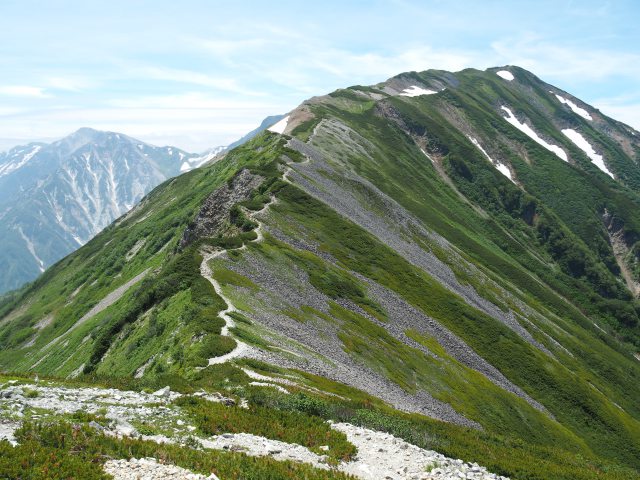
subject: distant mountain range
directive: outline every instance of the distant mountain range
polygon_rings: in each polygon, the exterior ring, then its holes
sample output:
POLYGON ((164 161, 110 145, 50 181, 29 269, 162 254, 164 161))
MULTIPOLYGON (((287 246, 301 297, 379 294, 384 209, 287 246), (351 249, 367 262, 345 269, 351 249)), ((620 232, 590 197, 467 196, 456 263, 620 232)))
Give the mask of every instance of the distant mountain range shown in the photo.
POLYGON ((96 234, 139 202, 142 197, 162 181, 179 173, 182 164, 197 156, 174 147, 156 147, 122 134, 84 128, 52 144, 34 143, 17 147, 0 154, 0 236, 2 240, 0 252, 0 292, 15 288, 35 277, 56 261, 84 244, 96 234))
POLYGON ((34 279, 56 261, 83 245, 110 223, 131 209, 152 189, 167 179, 194 169, 214 160, 218 155, 250 139, 283 117, 273 116, 265 119, 259 127, 231 145, 215 147, 201 154, 189 153, 172 146, 157 147, 120 133, 106 132, 83 128, 60 140, 50 143, 34 142, 0 153, 0 273, 0 294, 34 279))

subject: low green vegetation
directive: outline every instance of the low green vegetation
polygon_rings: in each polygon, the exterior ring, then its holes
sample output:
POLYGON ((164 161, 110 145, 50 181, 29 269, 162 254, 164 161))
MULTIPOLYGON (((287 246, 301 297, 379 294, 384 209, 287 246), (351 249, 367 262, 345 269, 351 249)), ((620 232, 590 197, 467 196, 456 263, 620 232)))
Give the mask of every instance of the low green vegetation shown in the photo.
POLYGON ((298 412, 277 409, 271 410, 261 406, 253 405, 248 409, 237 407, 230 407, 200 399, 191 397, 184 397, 175 402, 191 415, 199 429, 206 435, 218 435, 224 433, 249 433, 289 443, 296 443, 307 447, 319 455, 326 454, 335 462, 340 461, 347 461, 355 455, 356 451, 355 447, 348 442, 344 434, 331 429, 329 425, 319 417, 298 412), (320 449, 321 446, 329 446, 327 451, 320 449))
MULTIPOLYGON (((640 459, 640 367, 632 355, 640 343, 640 306, 625 287, 602 219, 605 208, 622 232, 630 250, 625 261, 637 274, 640 231, 640 172, 615 142, 588 125, 582 125, 615 167, 617 182, 604 178, 556 129, 542 111, 553 112, 568 123, 573 121, 539 82, 519 70, 515 84, 468 70, 456 75, 461 84, 434 95, 411 98, 386 96, 377 102, 362 93, 380 91, 363 87, 340 90, 307 106, 313 117, 294 128, 294 136, 310 143, 328 157, 323 178, 336 181, 373 214, 386 217, 389 207, 373 193, 374 186, 451 244, 451 248, 418 229, 398 229, 402 235, 449 266, 458 281, 512 316, 544 349, 537 348, 506 325, 463 300, 393 248, 282 177, 284 162, 304 173, 304 155, 286 146, 287 137, 265 132, 216 163, 171 180, 152 191, 139 206, 73 254, 59 262, 34 283, 0 298, 0 369, 78 378, 68 385, 99 385, 152 391, 165 386, 189 394, 202 389, 249 401, 248 410, 184 397, 178 402, 204 435, 244 431, 305 446, 337 463, 357 454, 343 435, 331 429, 325 420, 342 421, 386 431, 422 447, 484 465, 496 473, 523 480, 637 479, 640 459), (336 333, 347 354, 410 393, 425 391, 483 427, 480 431, 395 411, 372 396, 321 377, 248 360, 208 367, 208 359, 233 351, 238 340, 274 353, 274 333, 250 317, 268 292, 260 277, 237 273, 231 265, 246 255, 261 259, 277 273, 289 268, 309 281, 298 287, 323 293, 327 307, 274 303, 273 311, 298 321, 301 329, 324 321, 336 333), (454 359, 436 339, 418 328, 405 331, 410 346, 388 327, 391 315, 369 291, 367 281, 377 282, 454 333, 475 352, 547 410, 542 412, 454 359), (183 235, 207 197, 221 185, 231 185, 243 167, 265 179, 247 198, 233 206, 216 236, 184 244, 183 235), (572 164, 562 162, 494 115, 502 103, 529 119, 541 134, 568 149, 572 164), (228 306, 201 273, 200 247, 228 249, 228 258, 212 260, 213 276, 238 309, 230 337, 220 335, 224 320, 218 314, 228 306), (286 385, 291 394, 254 386, 240 367, 296 379, 300 387, 286 385), (456 122, 477 133, 491 155, 511 164, 520 185, 507 181, 467 138, 456 122), (257 222, 251 215, 272 201, 263 240, 255 243, 257 222), (85 316, 125 284, 145 273, 114 302, 89 318, 85 316), (334 137, 317 127, 325 117, 343 122, 345 130, 334 137), (314 253, 279 240, 276 230, 314 246, 314 253), (145 240, 137 254, 128 260, 127 254, 141 239, 145 240), (440 162, 436 170, 419 145, 440 162), (517 93, 519 81, 528 89, 526 97, 517 93)), ((20 447, 0 441, 0 478, 104 478, 100 465, 106 457, 154 456, 201 473, 214 472, 224 478, 347 478, 339 474, 227 452, 205 452, 130 439, 118 440, 80 426, 27 423, 19 433, 20 447)), ((407 74, 412 81, 444 80, 439 72, 407 74)), ((23 396, 31 399, 38 393, 24 378, 23 396)), ((156 433, 159 427, 139 424, 141 431, 156 433)), ((65 419, 86 424, 90 417, 65 419)))
MULTIPOLYGON (((610 400, 592 389, 588 383, 594 381, 592 375, 571 362, 572 371, 533 347, 504 325, 478 310, 472 308, 433 279, 413 266, 369 234, 292 185, 280 191, 281 202, 274 208, 283 214, 292 216, 294 220, 305 224, 313 234, 312 241, 317 242, 345 266, 386 286, 400 295, 408 302, 444 324, 516 384, 549 409, 562 426, 559 430, 570 429, 575 436, 601 454, 635 466, 640 455, 640 422, 611 404, 610 400)), ((345 337, 347 348, 357 348, 352 342, 359 337, 345 337)), ((492 428, 489 416, 477 419, 488 428, 492 428)), ((365 354, 368 350, 368 341, 364 340, 360 351, 365 354)), ((380 361, 389 362, 388 355, 373 356, 380 361)), ((505 412, 515 412, 507 402, 505 412)), ((627 388, 638 389, 637 385, 630 382, 627 388)), ((492 426, 500 432, 499 422, 492 426)), ((553 426, 544 427, 553 431, 553 426)))
POLYGON ((12 447, 7 441, 0 441, 0 478, 30 480, 41 480, 69 478, 80 478, 84 480, 106 480, 110 478, 102 471, 102 464, 110 458, 118 459, 141 458, 151 457, 206 475, 213 473, 224 479, 246 479, 250 478, 270 480, 300 479, 319 480, 347 479, 351 477, 336 472, 315 469, 307 465, 288 462, 279 462, 269 458, 250 457, 239 453, 220 451, 202 451, 189 448, 127 438, 120 439, 103 435, 90 427, 61 424, 26 424, 16 433, 20 446, 12 447))
POLYGON ((231 285, 239 287, 243 287, 248 289, 254 292, 260 288, 252 281, 248 278, 231 270, 221 267, 216 267, 213 272, 213 278, 223 285, 231 285))
MULTIPOLYGON (((453 458, 460 458, 467 462, 476 462, 488 468, 491 472, 521 480, 580 480, 595 479, 628 480, 640 478, 640 474, 636 470, 620 466, 594 454, 587 449, 583 449, 578 453, 567 449, 567 445, 560 442, 539 443, 513 436, 509 430, 498 433, 484 432, 438 421, 419 415, 402 413, 390 408, 375 398, 354 389, 323 378, 297 371, 307 385, 341 397, 313 394, 303 390, 289 396, 270 389, 251 390, 248 398, 251 403, 270 409, 299 412, 338 422, 347 422, 369 428, 390 433, 420 447, 437 451, 453 458)), ((261 365, 251 360, 251 367, 258 370, 261 365)), ((271 369, 268 365, 261 364, 265 372, 271 369)))

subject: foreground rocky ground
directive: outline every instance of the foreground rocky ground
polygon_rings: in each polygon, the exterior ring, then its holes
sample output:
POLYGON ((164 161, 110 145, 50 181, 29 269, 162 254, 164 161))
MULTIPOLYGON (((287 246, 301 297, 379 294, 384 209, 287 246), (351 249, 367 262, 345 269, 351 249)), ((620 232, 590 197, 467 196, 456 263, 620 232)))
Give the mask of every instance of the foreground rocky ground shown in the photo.
MULTIPOLYGON (((162 443, 172 443, 207 449, 238 451, 251 456, 269 456, 276 460, 287 460, 307 463, 322 469, 334 468, 364 480, 385 479, 410 480, 425 479, 469 479, 494 480, 503 478, 488 472, 481 466, 446 457, 436 452, 419 448, 391 435, 344 423, 334 423, 330 427, 344 433, 357 450, 357 455, 350 461, 333 466, 328 463, 326 455, 319 455, 302 446, 245 433, 205 436, 199 433, 187 414, 173 402, 183 394, 170 391, 168 387, 153 393, 147 393, 97 388, 72 388, 48 382, 30 383, 12 380, 0 384, 0 441, 6 440, 15 444, 14 432, 26 420, 78 419, 80 412, 100 415, 104 422, 89 421, 89 425, 110 435, 118 437, 137 437, 162 443), (152 425, 160 434, 146 434, 144 425, 152 425)), ((170 479, 218 479, 215 475, 204 476, 172 465, 166 465, 156 459, 108 460, 104 466, 105 472, 118 480, 139 479, 159 480, 170 479)), ((232 403, 232 400, 221 395, 199 392, 194 395, 216 402, 232 403)))

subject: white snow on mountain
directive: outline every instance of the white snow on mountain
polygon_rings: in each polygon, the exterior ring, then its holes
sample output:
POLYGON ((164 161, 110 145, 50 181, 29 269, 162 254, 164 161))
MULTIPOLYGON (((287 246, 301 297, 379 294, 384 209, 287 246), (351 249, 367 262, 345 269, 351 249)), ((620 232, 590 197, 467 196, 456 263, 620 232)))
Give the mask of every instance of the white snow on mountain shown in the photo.
POLYGON ((580 107, 570 100, 563 97, 557 94, 554 94, 560 102, 569 106, 572 111, 578 115, 588 120, 592 121, 593 119, 589 113, 584 109, 580 107))
POLYGON ((568 157, 565 151, 559 146, 548 143, 543 139, 528 125, 519 121, 508 107, 503 106, 500 108, 507 113, 507 117, 503 117, 506 121, 524 133, 537 143, 541 145, 556 155, 564 161, 568 163, 568 157))
POLYGON ((438 93, 437 91, 422 88, 414 85, 410 87, 403 90, 399 95, 404 96, 413 97, 423 95, 430 95, 438 93))
MULTIPOLYGON (((228 148, 225 146, 219 146, 212 149, 200 156, 187 159, 183 161, 180 168, 180 172, 184 173, 199 167, 214 159, 220 153, 228 148)), ((184 160, 184 154, 180 154, 180 160, 184 160)))
POLYGON ((496 74, 502 78, 508 81, 513 81, 514 79, 514 77, 512 73, 506 70, 501 70, 496 72, 496 74))
POLYGON ((609 171, 605 163, 602 155, 597 154, 591 144, 578 132, 572 129, 563 129, 562 133, 567 136, 570 140, 584 152, 599 169, 612 178, 614 178, 613 172, 609 171))
POLYGON ((22 153, 14 155, 15 160, 0 166, 0 177, 11 173, 17 170, 26 164, 34 155, 38 153, 43 146, 37 145, 30 150, 26 153, 22 153))
POLYGON ((498 161, 494 161, 484 149, 478 141, 478 140, 468 135, 469 140, 479 149, 490 162, 494 165, 496 169, 510 180, 515 183, 514 178, 513 180, 512 174, 508 166, 498 161))
POLYGON ((287 126, 289 118, 288 114, 287 116, 268 128, 269 131, 280 134, 284 133, 285 130, 287 126))
POLYGON ((193 156, 174 147, 156 147, 123 135, 86 129, 81 129, 73 134, 50 144, 32 144, 15 148, 0 156, 0 204, 2 208, 0 219, 0 238, 7 238, 7 248, 0 252, 0 263, 11 267, 4 277, 0 279, 0 293, 33 279, 48 266, 93 238, 100 231, 134 206, 153 188, 165 180, 179 173, 180 162, 193 156))

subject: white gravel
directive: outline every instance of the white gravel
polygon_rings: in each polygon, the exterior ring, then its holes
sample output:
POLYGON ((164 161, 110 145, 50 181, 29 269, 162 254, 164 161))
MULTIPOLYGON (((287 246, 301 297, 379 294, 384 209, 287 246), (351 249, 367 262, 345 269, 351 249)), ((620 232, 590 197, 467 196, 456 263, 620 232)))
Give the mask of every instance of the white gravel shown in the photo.
POLYGON ((14 433, 21 425, 17 422, 2 418, 0 418, 0 441, 6 440, 10 443, 15 446, 16 444, 14 433))
MULTIPOLYGON (((49 415, 79 411, 97 412, 100 408, 106 410, 105 416, 113 421, 109 427, 93 426, 113 435, 138 437, 138 433, 130 422, 137 420, 156 426, 163 425, 169 435, 140 436, 141 438, 161 443, 184 444, 186 438, 196 439, 203 448, 239 452, 252 456, 269 456, 276 460, 306 463, 321 469, 335 468, 363 480, 394 479, 398 480, 455 479, 496 480, 504 478, 487 472, 483 467, 447 457, 434 451, 419 448, 391 435, 344 423, 331 424, 332 428, 344 433, 357 450, 357 456, 351 461, 332 467, 327 462, 327 456, 318 454, 301 445, 282 442, 247 433, 227 433, 206 438, 193 436, 195 427, 189 425, 178 407, 166 405, 180 395, 165 387, 152 394, 97 388, 69 388, 50 385, 24 385, 9 383, 0 386, 0 438, 15 442, 13 435, 28 410, 38 409, 38 419, 49 415), (29 394, 26 388, 38 395, 29 394), (167 428, 172 424, 177 428, 167 428)), ((117 480, 142 479, 156 480, 173 479, 215 479, 216 477, 199 475, 175 466, 159 464, 155 459, 109 460, 104 469, 117 480)), ((200 392, 196 395, 216 401, 224 401, 225 397, 200 392)), ((319 450, 330 451, 330 446, 326 445, 319 450)), ((253 372, 255 376, 270 378, 253 372)))
POLYGON ((340 465, 339 469, 344 472, 358 477, 363 480, 373 480, 386 479, 401 480, 434 479, 443 480, 447 479, 506 480, 506 478, 490 473, 483 467, 447 457, 434 451, 425 450, 386 433, 379 432, 345 423, 332 424, 333 428, 346 434, 349 441, 357 447, 358 451, 357 458, 353 461, 340 465))
POLYGON ((148 458, 138 459, 132 458, 128 460, 110 460, 105 463, 104 468, 105 472, 113 476, 115 480, 219 480, 219 478, 213 473, 208 476, 193 473, 188 470, 175 466, 158 463, 154 458, 148 458))
POLYGON ((200 439, 200 442, 203 447, 208 449, 238 451, 250 456, 270 456, 277 460, 282 461, 288 460, 300 463, 308 463, 318 468, 327 469, 329 468, 326 462, 326 457, 318 455, 312 452, 307 448, 303 446, 284 442, 246 433, 238 433, 236 434, 226 433, 221 435, 213 436, 207 439, 200 439))

